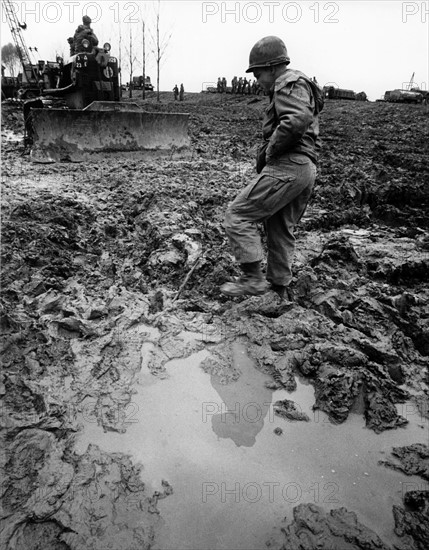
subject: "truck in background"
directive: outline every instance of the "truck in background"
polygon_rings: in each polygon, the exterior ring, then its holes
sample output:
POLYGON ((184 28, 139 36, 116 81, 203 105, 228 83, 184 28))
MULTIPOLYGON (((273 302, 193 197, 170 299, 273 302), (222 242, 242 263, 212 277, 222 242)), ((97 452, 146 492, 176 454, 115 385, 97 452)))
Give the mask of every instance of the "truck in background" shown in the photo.
POLYGON ((143 82, 145 90, 152 91, 154 90, 154 86, 152 85, 151 80, 149 76, 146 76, 145 79, 141 76, 135 76, 137 77, 133 77, 132 81, 133 89, 136 90, 142 90, 143 88, 143 82))

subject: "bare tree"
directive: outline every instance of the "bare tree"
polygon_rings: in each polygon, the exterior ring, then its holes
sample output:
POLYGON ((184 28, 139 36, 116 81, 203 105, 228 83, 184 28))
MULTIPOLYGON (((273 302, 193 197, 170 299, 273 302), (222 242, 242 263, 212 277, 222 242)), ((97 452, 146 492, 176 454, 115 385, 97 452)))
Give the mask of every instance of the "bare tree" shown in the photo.
POLYGON ((172 35, 172 33, 168 34, 164 34, 161 38, 160 35, 160 0, 158 0, 157 5, 157 9, 155 14, 156 28, 156 36, 152 38, 154 46, 153 52, 155 56, 157 67, 157 101, 160 102, 160 86, 159 88, 161 62, 167 48, 172 35))
POLYGON ((64 47, 63 47, 56 51, 56 57, 61 57, 64 61, 66 58, 66 53, 64 47))
POLYGON ((133 43, 132 28, 130 24, 129 43, 129 48, 125 48, 127 56, 129 67, 130 74, 129 89, 129 97, 132 98, 133 84, 133 74, 135 66, 138 60, 136 56, 133 52, 133 43))
POLYGON ((9 71, 11 76, 14 77, 15 75, 15 70, 19 67, 20 61, 19 55, 16 46, 11 43, 8 43, 2 47, 1 52, 1 60, 4 65, 9 71))
POLYGON ((121 91, 121 96, 122 94, 122 34, 120 22, 119 20, 119 56, 118 54, 119 62, 119 83, 121 91))
POLYGON ((64 60, 66 59, 66 52, 65 47, 63 41, 59 41, 54 44, 55 51, 55 58, 60 57, 64 60))
POLYGON ((142 98, 145 99, 146 85, 146 72, 145 74, 146 68, 146 47, 145 41, 146 43, 145 26, 145 21, 143 17, 142 20, 142 65, 143 75, 142 98))

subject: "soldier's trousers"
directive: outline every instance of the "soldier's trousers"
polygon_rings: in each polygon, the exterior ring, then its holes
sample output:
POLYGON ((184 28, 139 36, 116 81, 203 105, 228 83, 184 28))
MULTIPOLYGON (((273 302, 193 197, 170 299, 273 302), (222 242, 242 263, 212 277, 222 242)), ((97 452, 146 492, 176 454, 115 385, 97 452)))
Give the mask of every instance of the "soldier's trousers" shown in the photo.
POLYGON ((273 284, 287 286, 292 278, 292 265, 295 248, 294 228, 303 215, 312 192, 316 175, 316 166, 307 156, 299 154, 287 154, 273 164, 267 165, 257 177, 243 189, 228 207, 225 218, 225 229, 234 255, 239 264, 259 261, 263 259, 263 250, 257 223, 264 222, 268 247, 267 262, 267 280, 273 284))

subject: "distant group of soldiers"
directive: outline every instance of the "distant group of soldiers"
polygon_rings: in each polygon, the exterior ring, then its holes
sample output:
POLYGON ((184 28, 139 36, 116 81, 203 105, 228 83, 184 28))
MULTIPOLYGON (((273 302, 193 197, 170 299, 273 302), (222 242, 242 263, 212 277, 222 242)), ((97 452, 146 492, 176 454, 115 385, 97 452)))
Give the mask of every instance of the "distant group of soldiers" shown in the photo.
POLYGON ((174 100, 177 101, 178 99, 181 101, 185 100, 184 99, 184 89, 183 82, 180 86, 180 91, 176 83, 173 89, 174 96, 174 100))
MULTIPOLYGON (((230 90, 233 94, 250 95, 258 95, 264 93, 262 89, 259 85, 256 80, 251 81, 250 79, 234 76, 231 82, 231 86, 230 90)), ((221 78, 219 76, 217 83, 217 93, 226 93, 228 91, 227 81, 225 77, 221 78)))

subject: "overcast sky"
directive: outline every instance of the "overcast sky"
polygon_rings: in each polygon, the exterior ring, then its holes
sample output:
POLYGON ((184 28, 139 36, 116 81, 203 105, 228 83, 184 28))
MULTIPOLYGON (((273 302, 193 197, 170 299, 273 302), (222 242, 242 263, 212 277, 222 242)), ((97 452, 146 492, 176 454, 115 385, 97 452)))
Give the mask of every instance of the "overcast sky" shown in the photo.
MULTIPOLYGON (((261 0, 257 1, 237 1, 161 0, 161 35, 166 38, 171 34, 161 68, 161 90, 169 90, 183 82, 186 91, 199 92, 206 83, 216 83, 217 78, 225 76, 229 83, 234 75, 245 76, 250 49, 257 40, 267 35, 278 35, 286 43, 291 61, 290 67, 299 69, 309 76, 316 76, 320 84, 334 83, 340 87, 366 92, 371 100, 380 99, 385 90, 404 87, 414 72, 415 81, 421 88, 428 89, 428 42, 429 2, 389 0, 302 1, 298 2, 261 0)), ((23 34, 27 46, 38 47, 38 59, 54 60, 56 53, 68 54, 67 37, 72 36, 84 13, 93 18, 93 28, 101 43, 108 41, 113 45, 112 54, 119 58, 119 35, 122 35, 122 50, 123 81, 129 81, 129 71, 127 62, 130 32, 133 37, 133 47, 138 60, 142 58, 142 19, 146 21, 147 72, 156 83, 156 69, 150 36, 154 31, 154 14, 158 2, 126 1, 65 1, 48 0, 40 1, 12 2, 19 20, 28 24, 23 34)), ((2 9, 1 34, 1 45, 11 42, 11 36, 5 15, 2 9)), ((141 64, 137 63, 134 75, 141 74, 141 64)))

